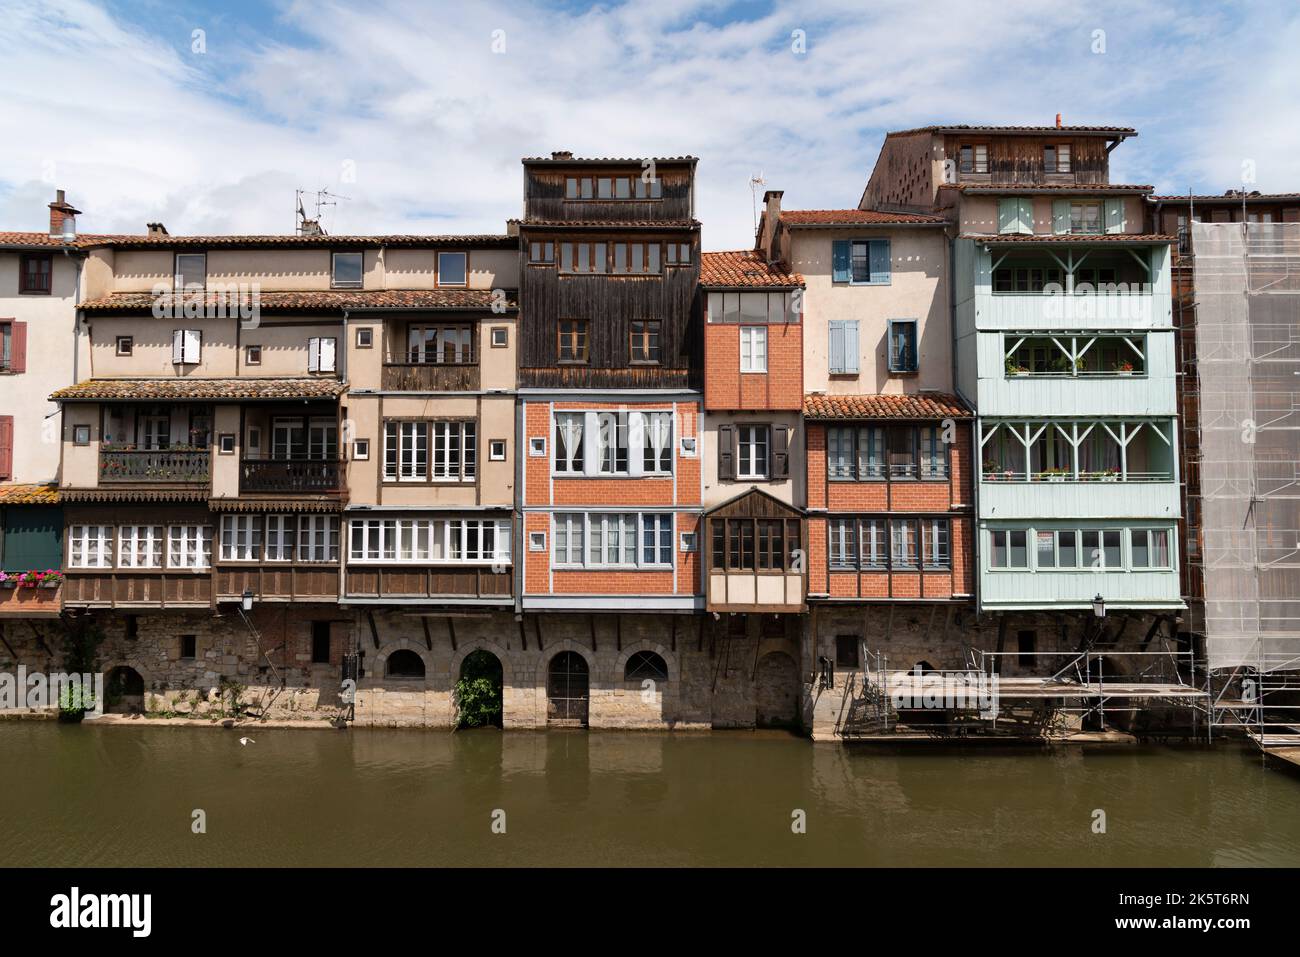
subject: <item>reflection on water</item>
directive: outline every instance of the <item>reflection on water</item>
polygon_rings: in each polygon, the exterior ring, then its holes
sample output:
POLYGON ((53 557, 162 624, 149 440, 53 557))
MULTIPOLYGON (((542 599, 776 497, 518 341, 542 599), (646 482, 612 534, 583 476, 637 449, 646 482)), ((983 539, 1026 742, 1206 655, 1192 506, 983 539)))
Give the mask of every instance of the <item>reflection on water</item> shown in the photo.
POLYGON ((235 732, 181 728, 108 728, 0 721, 0 865, 344 865, 1154 865, 1300 866, 1300 777, 1266 768, 1247 750, 1139 748, 887 753, 858 751, 767 733, 676 734, 327 731, 252 730, 255 743, 241 747, 235 732), (191 812, 206 810, 207 834, 191 834, 191 812), (807 834, 791 833, 793 810, 807 812, 807 834), (491 833, 493 810, 506 811, 507 834, 491 833), (1092 833, 1093 809, 1105 810, 1107 833, 1092 833))

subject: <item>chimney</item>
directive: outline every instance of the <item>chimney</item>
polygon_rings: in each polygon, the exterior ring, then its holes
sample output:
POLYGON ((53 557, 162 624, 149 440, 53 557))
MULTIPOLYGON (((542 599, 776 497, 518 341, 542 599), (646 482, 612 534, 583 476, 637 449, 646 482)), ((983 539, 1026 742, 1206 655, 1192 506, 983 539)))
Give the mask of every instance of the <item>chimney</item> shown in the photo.
POLYGON ((1058 129, 1062 128, 1062 114, 1058 112, 1055 119, 1055 124, 1058 129))
POLYGON ((169 235, 168 231, 163 223, 159 222, 146 223, 148 236, 153 237, 160 237, 169 235))
POLYGON ((756 237, 757 251, 761 253, 769 262, 773 262, 780 258, 773 246, 777 227, 779 223, 781 212, 782 190, 769 190, 764 193, 764 212, 761 235, 756 237))
POLYGON ((66 202, 64 189, 57 189, 55 202, 48 204, 50 212, 49 229, 50 238, 57 238, 72 242, 76 237, 76 226, 75 217, 81 212, 66 202))
POLYGON ((552 151, 551 156, 552 160, 573 160, 573 153, 570 151, 552 151))

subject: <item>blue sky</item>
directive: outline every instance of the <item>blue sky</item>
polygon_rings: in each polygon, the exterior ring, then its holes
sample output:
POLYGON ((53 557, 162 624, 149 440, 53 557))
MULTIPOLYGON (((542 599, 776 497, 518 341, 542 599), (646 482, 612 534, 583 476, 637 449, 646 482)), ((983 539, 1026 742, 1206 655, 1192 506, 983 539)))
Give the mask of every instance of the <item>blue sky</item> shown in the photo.
POLYGON ((1243 184, 1265 191, 1300 190, 1300 57, 1300 3, 1038 2, 1019 0, 728 3, 664 0, 655 3, 429 2, 129 2, 0 2, 0 80, 10 92, 0 113, 8 141, 0 156, 0 229, 41 228, 55 186, 83 210, 82 230, 139 232, 146 221, 162 220, 172 232, 291 232, 295 187, 347 196, 324 214, 330 232, 499 232, 521 210, 519 158, 567 148, 581 155, 695 155, 701 158, 698 208, 706 249, 739 248, 752 243, 751 176, 760 173, 791 209, 855 206, 886 131, 936 123, 1053 123, 1131 125, 1141 133, 1112 154, 1112 180, 1151 184, 1166 192, 1218 192, 1243 184))

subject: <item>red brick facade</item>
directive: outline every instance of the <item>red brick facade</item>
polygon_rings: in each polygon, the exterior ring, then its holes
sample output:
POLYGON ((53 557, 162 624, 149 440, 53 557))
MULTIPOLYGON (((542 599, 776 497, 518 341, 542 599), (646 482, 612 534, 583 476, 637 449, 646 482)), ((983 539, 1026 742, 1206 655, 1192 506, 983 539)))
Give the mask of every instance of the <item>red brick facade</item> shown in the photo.
POLYGON ((740 368, 740 325, 732 323, 705 322, 705 408, 710 411, 800 410, 803 399, 803 323, 767 324, 767 371, 762 373, 741 373, 740 368))

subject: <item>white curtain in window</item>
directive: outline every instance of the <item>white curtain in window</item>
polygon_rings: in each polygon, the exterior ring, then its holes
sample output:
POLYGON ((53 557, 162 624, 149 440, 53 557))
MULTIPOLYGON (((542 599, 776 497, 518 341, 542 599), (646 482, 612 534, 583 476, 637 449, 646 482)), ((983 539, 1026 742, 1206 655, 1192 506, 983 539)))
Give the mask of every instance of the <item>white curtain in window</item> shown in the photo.
POLYGON ((579 414, 568 414, 558 416, 558 425, 563 447, 562 453, 565 466, 563 470, 572 473, 578 470, 575 462, 578 450, 581 446, 583 431, 583 417, 579 414))

